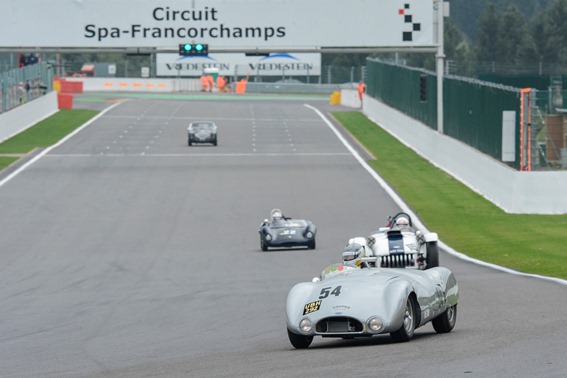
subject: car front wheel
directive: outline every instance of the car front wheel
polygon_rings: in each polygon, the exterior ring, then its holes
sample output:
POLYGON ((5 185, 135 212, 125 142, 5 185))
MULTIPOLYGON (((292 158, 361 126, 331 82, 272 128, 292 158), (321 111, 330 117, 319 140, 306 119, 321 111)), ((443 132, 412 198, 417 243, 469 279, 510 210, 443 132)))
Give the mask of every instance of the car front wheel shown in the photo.
POLYGON ((416 325, 416 310, 415 306, 414 301, 411 296, 407 298, 405 310, 403 315, 403 319, 402 326, 396 331, 390 334, 393 340, 397 342, 405 342, 410 341, 413 337, 416 325))
POLYGON ((288 329, 287 328, 288 335, 290 342, 294 348, 299 349, 305 349, 309 347, 313 339, 313 336, 309 336, 299 335, 292 332, 288 329))

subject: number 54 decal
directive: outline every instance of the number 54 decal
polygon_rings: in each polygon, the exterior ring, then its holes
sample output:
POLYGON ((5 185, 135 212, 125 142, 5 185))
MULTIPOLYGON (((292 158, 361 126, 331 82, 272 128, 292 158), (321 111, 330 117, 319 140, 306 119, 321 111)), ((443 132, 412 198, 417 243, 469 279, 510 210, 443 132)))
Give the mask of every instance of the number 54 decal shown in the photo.
POLYGON ((339 296, 341 291, 342 286, 340 284, 339 286, 332 288, 334 287, 328 287, 322 288, 320 294, 319 299, 323 299, 328 297, 330 295, 339 296))

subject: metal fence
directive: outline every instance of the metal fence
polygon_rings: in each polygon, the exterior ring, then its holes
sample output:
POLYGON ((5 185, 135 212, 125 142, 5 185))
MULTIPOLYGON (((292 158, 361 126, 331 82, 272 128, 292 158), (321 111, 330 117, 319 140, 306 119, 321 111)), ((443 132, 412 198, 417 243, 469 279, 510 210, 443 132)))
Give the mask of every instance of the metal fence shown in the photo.
POLYGON ((52 90, 53 76, 53 71, 50 65, 44 64, 33 65, 7 71, 0 74, 0 113, 7 111, 39 97, 52 90))
MULTIPOLYGON (((444 93, 443 116, 444 122, 443 133, 465 143, 498 160, 502 159, 503 111, 516 111, 515 161, 505 163, 516 169, 520 169, 521 165, 520 131, 526 125, 520 125, 521 103, 521 88, 473 79, 449 75, 444 77, 443 88, 444 93)), ((367 94, 435 129, 437 125, 437 90, 435 73, 376 59, 367 59, 367 94)), ((532 118, 527 126, 535 140, 530 145, 530 156, 534 157, 533 170, 558 170, 567 168, 567 109, 563 108, 563 101, 567 93, 556 88, 547 90, 535 90, 536 96, 531 113, 532 118)), ((556 78, 555 83, 561 83, 556 78)))

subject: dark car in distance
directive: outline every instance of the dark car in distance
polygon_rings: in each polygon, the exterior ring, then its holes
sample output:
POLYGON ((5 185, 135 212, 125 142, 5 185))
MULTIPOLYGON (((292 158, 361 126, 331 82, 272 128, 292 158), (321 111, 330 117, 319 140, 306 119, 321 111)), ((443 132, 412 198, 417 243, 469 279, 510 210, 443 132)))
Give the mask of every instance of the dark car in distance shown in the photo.
POLYGON ((202 144, 211 144, 217 146, 218 141, 217 132, 218 128, 214 122, 204 121, 199 122, 193 122, 189 125, 188 130, 188 145, 191 146, 195 143, 202 144))

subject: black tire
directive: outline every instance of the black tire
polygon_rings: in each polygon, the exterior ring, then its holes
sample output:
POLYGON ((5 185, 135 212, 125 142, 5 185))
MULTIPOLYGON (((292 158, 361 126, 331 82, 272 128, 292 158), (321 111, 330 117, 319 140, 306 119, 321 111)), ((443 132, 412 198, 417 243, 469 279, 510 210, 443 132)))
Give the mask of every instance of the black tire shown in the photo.
POLYGON ((217 146, 218 144, 217 139, 215 139, 213 143, 214 146, 217 146))
POLYGON ((268 247, 261 239, 260 241, 260 246, 262 251, 268 251, 268 247))
POLYGON ((439 316, 432 320, 433 327, 437 333, 449 333, 454 327, 456 323, 457 315, 457 304, 448 308, 439 316))
POLYGON ((188 146, 192 146, 192 143, 191 139, 188 139, 188 146))
POLYGON ((428 242, 426 245, 426 250, 427 254, 426 259, 426 264, 427 262, 426 269, 427 269, 440 266, 439 265, 439 254, 437 242, 428 242))
POLYGON ((316 242, 317 241, 313 240, 309 242, 308 243, 308 249, 310 249, 314 250, 316 247, 316 242))
POLYGON ((287 329, 288 335, 290 342, 294 348, 299 349, 305 349, 309 347, 313 339, 313 336, 305 336, 296 334, 287 329))
POLYGON ((396 342, 405 342, 410 341, 413 337, 416 326, 417 317, 416 314, 416 304, 411 296, 407 298, 404 314, 404 318, 401 327, 397 331, 390 333, 392 339, 396 342))

